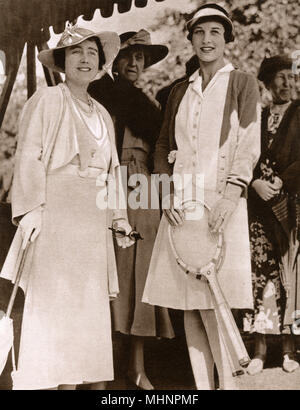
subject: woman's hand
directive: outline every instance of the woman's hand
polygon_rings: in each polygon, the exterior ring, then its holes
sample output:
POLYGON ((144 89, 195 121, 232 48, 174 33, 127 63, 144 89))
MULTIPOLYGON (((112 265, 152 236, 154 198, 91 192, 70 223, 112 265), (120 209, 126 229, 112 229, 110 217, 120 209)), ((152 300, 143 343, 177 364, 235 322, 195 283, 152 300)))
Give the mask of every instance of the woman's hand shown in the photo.
POLYGON ((265 201, 269 201, 271 199, 276 195, 279 193, 280 188, 278 188, 280 179, 277 177, 279 181, 275 180, 274 184, 268 181, 263 180, 259 179, 255 180, 252 184, 252 186, 260 197, 265 201))
POLYGON ((42 208, 40 207, 29 212, 25 215, 24 216, 19 223, 21 230, 23 240, 22 245, 22 249, 25 249, 28 242, 30 239, 30 242, 34 242, 35 240, 38 236, 41 230, 42 222, 42 208))
MULTIPOLYGON (((121 229, 125 231, 126 235, 127 235, 132 231, 132 227, 131 226, 128 222, 127 220, 122 218, 114 221, 114 219, 112 225, 114 229, 121 229)), ((130 239, 128 236, 123 236, 125 237, 116 237, 116 240, 119 247, 125 248, 129 247, 135 243, 135 241, 130 239)))
POLYGON ((163 202, 163 211, 169 223, 173 226, 177 226, 182 224, 184 220, 184 213, 181 209, 175 208, 174 203, 174 194, 171 194, 171 195, 164 199, 163 202), (167 201, 169 201, 168 205, 167 201))
POLYGON ((222 229, 224 229, 228 222, 237 205, 233 200, 225 198, 222 198, 215 204, 210 213, 208 223, 210 228, 212 232, 217 232, 222 229))

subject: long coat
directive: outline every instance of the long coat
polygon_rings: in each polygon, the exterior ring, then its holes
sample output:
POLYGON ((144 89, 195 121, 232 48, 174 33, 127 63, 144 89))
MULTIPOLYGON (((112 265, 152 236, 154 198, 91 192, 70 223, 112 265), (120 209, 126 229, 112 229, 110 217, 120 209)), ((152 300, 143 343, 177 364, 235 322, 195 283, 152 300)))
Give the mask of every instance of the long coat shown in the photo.
MULTIPOLYGON (((66 101, 61 85, 54 87, 46 87, 39 89, 25 105, 20 118, 19 137, 14 174, 15 185, 18 189, 13 189, 12 196, 12 213, 13 221, 16 225, 19 219, 28 212, 46 203, 46 188, 45 171, 48 167, 55 143, 56 147, 56 160, 51 160, 52 168, 58 168, 68 163, 76 153, 76 147, 73 140, 72 122, 66 109, 66 101), (51 106, 51 110, 46 108, 51 106)), ((110 174, 117 179, 119 174, 119 162, 115 146, 115 135, 112 120, 105 108, 96 101, 94 101, 102 115, 108 130, 108 134, 112 144, 112 157, 110 167, 110 174)), ((1 272, 1 277, 14 281, 14 268, 21 245, 21 233, 18 229, 1 272)), ((107 239, 109 260, 111 261, 108 265, 108 275, 110 282, 110 296, 114 296, 119 292, 112 236, 108 230, 107 239)), ((119 210, 108 211, 108 219, 127 216, 126 210, 119 210)), ((20 286, 26 293, 29 271, 25 269, 22 275, 20 286)), ((30 260, 30 252, 27 259, 30 260)), ((118 187, 123 185, 117 183, 118 187)), ((31 264, 27 262, 26 266, 31 264)))
MULTIPOLYGON (((113 82, 108 75, 94 82, 89 87, 90 94, 106 107, 115 120, 117 148, 121 165, 127 168, 127 178, 140 173, 147 182, 149 187, 148 196, 148 209, 136 208, 131 208, 128 202, 128 217, 131 226, 141 234, 143 240, 137 241, 132 247, 125 249, 116 248, 116 257, 120 290, 119 297, 112 304, 112 317, 115 330, 125 334, 131 334, 137 336, 153 336, 170 338, 174 336, 173 330, 167 310, 149 305, 141 302, 143 292, 155 239, 160 220, 160 209, 151 209, 150 175, 152 167, 152 155, 161 124, 161 116, 160 111, 154 104, 143 92, 128 81, 119 77, 113 82)), ((133 188, 128 183, 128 198, 132 193, 133 188)))

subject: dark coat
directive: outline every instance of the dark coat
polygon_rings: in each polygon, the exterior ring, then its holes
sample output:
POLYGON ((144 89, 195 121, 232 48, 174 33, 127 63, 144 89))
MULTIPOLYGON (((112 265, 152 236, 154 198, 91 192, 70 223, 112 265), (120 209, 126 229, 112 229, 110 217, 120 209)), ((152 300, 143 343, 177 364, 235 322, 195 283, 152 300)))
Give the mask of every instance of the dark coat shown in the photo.
MULTIPOLYGON (((294 101, 287 110, 282 120, 273 143, 270 150, 270 155, 274 162, 274 170, 283 182, 284 189, 291 195, 300 194, 300 101, 294 101)), ((264 110, 262 117, 262 130, 265 131, 267 127, 267 121, 270 111, 268 108, 264 110)))
MULTIPOLYGON (((262 112, 261 133, 261 157, 255 168, 253 175, 253 180, 257 179, 261 177, 260 165, 264 162, 266 157, 269 159, 274 175, 279 177, 283 182, 283 190, 290 196, 300 195, 300 101, 296 101, 291 103, 284 115, 278 129, 270 148, 268 148, 268 118, 270 114, 270 108, 266 107, 262 112)), ((277 200, 266 202, 259 197, 254 189, 250 187, 249 192, 249 200, 250 209, 256 213, 265 214, 267 215, 270 211, 270 205, 273 205, 277 200)))
POLYGON ((114 81, 107 75, 98 80, 94 81, 89 86, 88 91, 92 97, 102 104, 115 119, 116 135, 116 141, 117 149, 120 159, 123 142, 125 126, 129 128, 133 135, 143 140, 149 144, 150 148, 150 153, 154 151, 155 144, 158 137, 162 121, 162 116, 160 111, 141 89, 137 88, 131 83, 118 77, 114 81))

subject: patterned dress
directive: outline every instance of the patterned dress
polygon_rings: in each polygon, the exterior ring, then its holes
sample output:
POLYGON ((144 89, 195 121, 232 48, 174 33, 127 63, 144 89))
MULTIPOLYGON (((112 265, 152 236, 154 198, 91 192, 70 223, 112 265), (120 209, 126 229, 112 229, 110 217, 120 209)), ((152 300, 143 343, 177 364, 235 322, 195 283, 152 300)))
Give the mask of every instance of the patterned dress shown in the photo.
MULTIPOLYGON (((276 239, 275 229, 280 229, 279 224, 271 208, 272 200, 266 202, 262 200, 252 188, 250 188, 248 204, 252 273, 254 304, 254 315, 252 313, 246 313, 244 320, 244 330, 247 331, 265 334, 279 334, 289 332, 289 327, 283 327, 283 318, 286 302, 285 291, 282 284, 281 277, 283 268, 281 264, 280 255, 279 244, 276 239)), ((271 146, 277 135, 277 131, 285 112, 290 104, 290 103, 279 106, 271 106, 269 110, 265 110, 263 114, 262 129, 262 144, 261 156, 254 172, 254 176, 253 180, 260 179, 273 182, 276 175, 270 153, 271 146)))

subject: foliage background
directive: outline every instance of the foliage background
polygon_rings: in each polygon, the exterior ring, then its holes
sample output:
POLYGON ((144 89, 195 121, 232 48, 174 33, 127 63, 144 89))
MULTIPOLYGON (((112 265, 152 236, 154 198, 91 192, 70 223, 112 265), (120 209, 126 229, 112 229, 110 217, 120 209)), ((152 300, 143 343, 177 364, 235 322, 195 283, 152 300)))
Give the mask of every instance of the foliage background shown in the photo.
MULTIPOLYGON (((236 38, 235 42, 228 45, 226 51, 226 56, 236 67, 256 75, 259 66, 264 57, 282 53, 290 54, 296 50, 300 50, 299 13, 300 9, 299 0, 227 0, 217 2, 230 11, 234 23, 236 38)), ((168 46, 170 51, 168 56, 164 61, 149 69, 145 72, 139 84, 150 97, 154 98, 158 90, 185 74, 185 63, 194 54, 190 42, 186 39, 185 23, 191 14, 169 8, 162 10, 151 23, 148 28, 160 41, 168 46)), ((0 131, 0 200, 4 200, 11 180, 14 153, 16 144, 17 124, 20 111, 26 100, 26 69, 23 61, 14 88, 2 127, 0 131)), ((187 0, 187 10, 195 11, 199 6, 210 1, 194 0, 187 0)), ((261 87, 264 102, 268 101, 268 93, 261 87)), ((38 86, 46 84, 43 79, 38 79, 38 86)), ((300 90, 299 83, 295 94, 300 90)))

